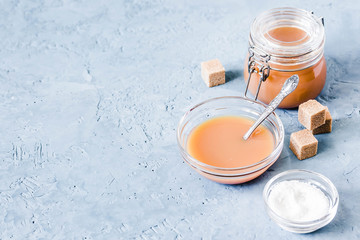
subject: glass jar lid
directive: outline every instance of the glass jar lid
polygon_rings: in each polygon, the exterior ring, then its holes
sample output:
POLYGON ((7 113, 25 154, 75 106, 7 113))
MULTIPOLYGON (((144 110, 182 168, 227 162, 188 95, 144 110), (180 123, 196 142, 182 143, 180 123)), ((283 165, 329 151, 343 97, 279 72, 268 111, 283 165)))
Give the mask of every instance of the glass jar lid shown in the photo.
POLYGON ((301 66, 301 68, 308 67, 314 64, 323 56, 323 52, 325 40, 325 33, 322 18, 317 17, 312 13, 305 10, 294 8, 276 8, 264 12, 257 17, 252 24, 250 32, 249 44, 255 55, 255 59, 260 60, 266 56, 270 58, 269 63, 272 69, 281 68, 281 65, 288 66, 301 66))

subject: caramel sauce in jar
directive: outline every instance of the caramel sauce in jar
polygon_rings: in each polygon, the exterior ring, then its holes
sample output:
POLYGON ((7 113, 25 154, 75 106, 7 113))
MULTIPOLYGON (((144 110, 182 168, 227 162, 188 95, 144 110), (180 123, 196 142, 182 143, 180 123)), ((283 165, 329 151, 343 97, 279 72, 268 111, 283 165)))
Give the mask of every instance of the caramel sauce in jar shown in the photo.
POLYGON ((244 73, 245 83, 249 78, 249 73, 251 73, 249 87, 249 91, 255 96, 261 78, 263 80, 259 89, 258 99, 267 104, 271 102, 279 92, 285 80, 295 74, 298 74, 300 80, 297 89, 283 100, 279 107, 284 108, 293 108, 310 99, 316 98, 324 87, 326 79, 326 62, 324 56, 324 52, 325 34, 322 20, 311 13, 304 10, 293 8, 278 8, 264 12, 255 19, 251 27, 249 42, 249 53, 245 60, 244 69, 244 73))

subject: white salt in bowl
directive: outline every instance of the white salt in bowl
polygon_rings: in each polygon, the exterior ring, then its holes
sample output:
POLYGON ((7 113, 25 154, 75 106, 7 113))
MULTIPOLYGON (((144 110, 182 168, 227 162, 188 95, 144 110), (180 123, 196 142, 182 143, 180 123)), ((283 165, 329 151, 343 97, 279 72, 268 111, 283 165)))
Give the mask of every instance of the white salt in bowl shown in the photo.
POLYGON ((263 198, 265 202, 266 210, 271 219, 281 227, 285 230, 296 233, 307 233, 315 231, 323 227, 332 221, 336 214, 338 207, 339 201, 339 197, 338 192, 336 188, 330 180, 324 176, 318 173, 306 170, 299 170, 289 170, 278 174, 268 181, 264 188, 263 193, 263 198), (322 191, 329 201, 329 205, 328 210, 324 215, 316 219, 309 221, 294 221, 287 219, 282 216, 278 215, 271 207, 269 203, 269 197, 275 185, 283 181, 290 181, 295 180, 313 185, 322 191))

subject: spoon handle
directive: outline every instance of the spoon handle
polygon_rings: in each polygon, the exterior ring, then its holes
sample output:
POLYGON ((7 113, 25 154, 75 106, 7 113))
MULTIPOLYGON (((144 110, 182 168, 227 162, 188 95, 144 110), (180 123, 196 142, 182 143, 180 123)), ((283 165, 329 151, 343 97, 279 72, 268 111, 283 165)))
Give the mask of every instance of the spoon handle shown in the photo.
POLYGON ((256 121, 245 134, 243 137, 244 140, 247 140, 259 125, 274 111, 283 100, 283 99, 296 89, 297 85, 298 85, 299 79, 298 75, 294 75, 292 76, 286 80, 279 94, 272 100, 268 106, 256 121))

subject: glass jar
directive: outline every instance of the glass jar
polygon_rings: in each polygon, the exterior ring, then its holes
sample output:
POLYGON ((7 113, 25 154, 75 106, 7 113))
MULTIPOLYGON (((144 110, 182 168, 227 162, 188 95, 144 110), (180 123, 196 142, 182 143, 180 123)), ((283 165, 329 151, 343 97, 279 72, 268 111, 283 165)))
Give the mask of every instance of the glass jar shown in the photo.
POLYGON ((312 13, 301 9, 293 8, 275 8, 262 13, 254 21, 251 27, 249 39, 249 50, 247 58, 245 59, 244 74, 245 81, 247 85, 245 93, 246 96, 248 88, 252 94, 261 101, 267 104, 279 93, 282 86, 286 79, 295 74, 299 76, 300 81, 295 91, 285 98, 279 107, 284 108, 293 108, 310 99, 314 99, 319 95, 325 84, 326 76, 326 62, 324 56, 325 33, 323 23, 323 19, 317 17, 312 13))

